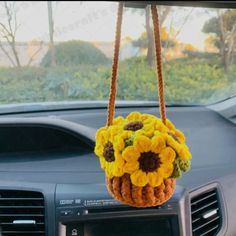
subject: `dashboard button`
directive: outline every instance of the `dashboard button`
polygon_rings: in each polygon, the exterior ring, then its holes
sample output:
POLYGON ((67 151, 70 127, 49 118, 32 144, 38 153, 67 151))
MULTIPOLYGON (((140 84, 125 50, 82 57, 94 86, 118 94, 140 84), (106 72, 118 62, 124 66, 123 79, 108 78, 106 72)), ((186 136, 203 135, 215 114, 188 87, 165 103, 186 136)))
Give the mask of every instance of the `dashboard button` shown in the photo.
POLYGON ((88 213, 89 213, 87 209, 86 208, 83 212, 83 215, 88 215, 88 213))
POLYGON ((73 230, 72 228, 71 235, 74 236, 78 236, 78 230, 74 228, 73 230))
POLYGON ((60 213, 61 216, 70 216, 74 214, 74 211, 72 210, 61 210, 60 213))
POLYGON ((83 233, 82 227, 74 226, 76 227, 72 226, 68 226, 70 227, 67 227, 67 230, 66 235, 69 236, 81 236, 85 235, 83 233))

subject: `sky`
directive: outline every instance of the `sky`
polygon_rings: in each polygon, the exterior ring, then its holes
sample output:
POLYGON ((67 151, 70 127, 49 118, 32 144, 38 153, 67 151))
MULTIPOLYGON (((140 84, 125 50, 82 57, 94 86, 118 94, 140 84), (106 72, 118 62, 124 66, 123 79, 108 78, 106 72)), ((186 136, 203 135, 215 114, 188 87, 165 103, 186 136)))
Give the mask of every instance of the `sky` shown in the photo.
MULTIPOLYGON (((55 41, 65 41, 74 39, 78 39, 88 41, 113 41, 114 37, 115 29, 116 13, 117 3, 111 2, 72 2, 69 1, 65 2, 62 1, 58 2, 53 2, 53 9, 55 33, 55 41)), ((49 41, 47 2, 42 2, 17 2, 17 21, 20 26, 17 32, 17 41, 25 41, 38 40, 49 41)), ((206 35, 201 32, 203 26, 205 21, 212 17, 212 14, 206 13, 204 9, 198 8, 192 10, 192 8, 178 8, 174 7, 165 24, 167 28, 172 24, 178 30, 182 25, 181 31, 177 39, 185 43, 190 43, 202 50, 204 46, 204 42, 206 35), (182 23, 187 15, 189 15, 187 22, 183 26, 182 23)), ((140 11, 134 13, 131 9, 126 9, 124 15, 124 19, 122 27, 122 37, 128 36, 133 39, 137 39, 145 29, 145 16, 140 11)), ((1 19, 3 19, 4 13, 1 8, 0 13, 1 19)))

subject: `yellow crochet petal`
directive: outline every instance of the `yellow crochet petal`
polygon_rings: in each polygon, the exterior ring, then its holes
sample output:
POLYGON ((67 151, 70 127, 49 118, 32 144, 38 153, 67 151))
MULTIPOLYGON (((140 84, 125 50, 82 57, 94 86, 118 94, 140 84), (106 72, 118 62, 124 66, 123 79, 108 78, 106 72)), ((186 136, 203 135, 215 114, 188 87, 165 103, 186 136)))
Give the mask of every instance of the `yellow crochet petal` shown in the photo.
POLYGON ((186 141, 185 136, 180 130, 176 129, 175 131, 175 135, 181 143, 184 143, 186 141))
POLYGON ((145 124, 143 127, 144 134, 149 137, 152 137, 154 133, 154 124, 145 124))
POLYGON ((155 122, 155 130, 157 130, 162 133, 167 132, 168 132, 168 128, 165 126, 161 120, 159 120, 155 122))
POLYGON ((96 142, 102 145, 104 145, 108 142, 109 136, 109 134, 107 128, 103 127, 104 128, 100 128, 96 133, 96 142))
POLYGON ((153 118, 149 117, 147 119, 143 120, 143 124, 154 124, 155 122, 155 120, 153 118))
POLYGON ((152 187, 156 187, 161 185, 163 181, 163 179, 162 175, 161 175, 156 172, 152 172, 147 174, 148 178, 148 182, 152 187))
POLYGON ((113 146, 115 150, 119 150, 122 151, 125 147, 125 143, 123 138, 119 136, 117 137, 116 137, 114 141, 113 146))
POLYGON ((106 165, 105 172, 107 177, 110 178, 114 177, 113 174, 113 169, 112 165, 106 165))
POLYGON ((161 159, 162 163, 169 163, 171 164, 174 160, 176 156, 176 154, 174 150, 170 147, 167 147, 163 149, 159 155, 160 159, 161 159))
POLYGON ((161 135, 157 135, 159 136, 155 136, 152 138, 151 151, 155 153, 160 153, 162 149, 164 149, 166 147, 165 140, 161 135))
POLYGON ((133 134, 133 131, 126 130, 122 131, 123 132, 119 135, 121 136, 123 140, 130 138, 133 134))
POLYGON ((110 126, 109 129, 109 139, 113 142, 115 138, 122 130, 123 129, 119 126, 110 126))
POLYGON ((141 152, 146 152, 150 151, 152 142, 151 141, 149 138, 143 135, 138 136, 137 138, 135 138, 134 142, 134 146, 141 152))
POLYGON ((115 159, 114 163, 118 166, 124 167, 123 166, 125 162, 121 154, 117 151, 115 151, 115 159))
POLYGON ((168 119, 166 119, 166 125, 169 129, 174 130, 176 129, 173 123, 168 119))
POLYGON ((142 129, 135 131, 135 135, 136 137, 144 135, 145 137, 145 131, 142 129))
POLYGON ((124 172, 127 173, 131 174, 139 169, 139 163, 137 162, 126 162, 124 165, 124 172))
POLYGON ((186 161, 190 159, 191 159, 191 154, 188 149, 187 145, 183 144, 182 144, 178 153, 181 159, 186 161))
POLYGON ((119 177, 123 175, 124 173, 124 165, 119 165, 121 166, 114 165, 113 168, 113 175, 119 177))
POLYGON ((123 125, 125 123, 125 119, 121 116, 119 116, 114 119, 113 120, 112 125, 123 125))
POLYGON ((102 157, 103 155, 104 148, 101 144, 97 143, 94 150, 95 153, 98 157, 102 157))
POLYGON ((122 153, 122 155, 123 159, 127 161, 128 162, 132 162, 137 161, 140 155, 140 154, 137 149, 133 146, 128 146, 122 153))
POLYGON ((142 187, 146 185, 148 182, 148 178, 146 173, 140 170, 137 171, 136 171, 132 174, 131 175, 131 181, 134 185, 142 187))
POLYGON ((126 119, 129 121, 140 121, 141 119, 141 113, 137 112, 131 112, 127 117, 126 119))
POLYGON ((99 158, 100 162, 100 165, 102 169, 105 169, 106 165, 106 162, 104 158, 99 158))
POLYGON ((158 172, 162 174, 161 175, 164 177, 162 178, 169 178, 171 175, 173 171, 173 165, 171 164, 164 164, 166 165, 162 165, 161 168, 159 168, 158 172))
POLYGON ((101 127, 103 128, 98 129, 96 133, 96 139, 100 139, 102 135, 103 136, 106 132, 107 134, 107 128, 105 127, 101 127))
POLYGON ((171 137, 168 135, 166 137, 166 141, 168 145, 174 149, 178 154, 181 148, 181 144, 180 144, 171 137))
POLYGON ((151 115, 145 113, 141 115, 141 120, 142 122, 149 118, 150 116, 151 115))

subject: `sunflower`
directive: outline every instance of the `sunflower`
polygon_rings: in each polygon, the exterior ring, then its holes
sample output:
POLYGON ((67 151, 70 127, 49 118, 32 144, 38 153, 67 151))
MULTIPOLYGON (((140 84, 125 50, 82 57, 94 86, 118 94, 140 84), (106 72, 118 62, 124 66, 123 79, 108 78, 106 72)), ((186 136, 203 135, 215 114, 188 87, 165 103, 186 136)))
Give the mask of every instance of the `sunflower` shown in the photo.
POLYGON ((180 130, 178 130, 170 120, 166 119, 166 126, 169 130, 169 134, 173 136, 174 138, 178 140, 179 143, 184 143, 186 141, 185 136, 180 130))
POLYGON ((125 161, 124 168, 124 172, 130 174, 132 183, 137 186, 144 186, 148 184, 154 187, 160 186, 164 179, 170 177, 173 171, 173 162, 176 156, 175 152, 171 147, 167 147, 164 139, 161 135, 155 136, 151 139, 146 136, 142 135, 136 135, 134 139, 133 145, 128 147, 122 152, 122 156, 125 161))
POLYGON ((138 112, 132 112, 126 117, 124 126, 123 127, 124 130, 129 130, 141 135, 145 135, 149 137, 152 137, 154 133, 155 129, 156 117, 148 114, 142 114, 138 112))
POLYGON ((175 150, 177 154, 182 160, 186 161, 191 159, 191 154, 189 150, 187 145, 185 143, 181 143, 177 137, 171 133, 169 132, 168 134, 164 134, 165 140, 166 138, 166 143, 175 150))
POLYGON ((111 141, 109 137, 109 133, 107 128, 105 127, 103 127, 99 129, 96 133, 96 140, 95 153, 98 157, 102 157, 103 155, 103 151, 104 147, 107 142, 111 141))
POLYGON ((95 154, 99 157, 100 161, 101 168, 105 170, 107 176, 111 178, 114 176, 121 176, 124 174, 123 169, 124 163, 125 163, 121 155, 120 150, 123 149, 123 146, 118 147, 114 148, 113 143, 115 139, 116 135, 115 136, 116 132, 119 132, 119 128, 115 126, 110 126, 112 127, 104 127, 99 129, 96 134, 96 139, 95 154))

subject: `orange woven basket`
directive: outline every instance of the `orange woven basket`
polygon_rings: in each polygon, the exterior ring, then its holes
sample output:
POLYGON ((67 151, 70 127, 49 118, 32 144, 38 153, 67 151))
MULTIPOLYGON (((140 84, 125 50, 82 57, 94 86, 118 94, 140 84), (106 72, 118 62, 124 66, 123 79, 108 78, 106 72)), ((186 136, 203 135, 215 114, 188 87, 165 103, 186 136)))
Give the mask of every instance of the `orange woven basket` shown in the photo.
POLYGON ((106 178, 106 182, 108 190, 113 197, 119 201, 128 205, 136 207, 150 207, 160 205, 164 203, 170 199, 174 192, 176 183, 176 179, 166 179, 160 186, 156 187, 151 187, 149 184, 143 187, 139 187, 132 184, 130 178, 129 174, 125 174, 121 177, 106 178))
MULTIPOLYGON (((137 207, 150 207, 160 205, 167 201, 173 194, 175 189, 176 181, 175 179, 165 179, 161 185, 157 187, 153 187, 147 184, 146 186, 142 187, 136 186, 132 184, 131 179, 129 174, 125 173, 122 177, 111 177, 113 178, 106 177, 106 182, 107 188, 109 192, 113 197, 119 201, 132 206, 137 207)), ((118 68, 119 54, 121 34, 121 29, 123 13, 123 4, 121 1, 119 4, 118 11, 116 27, 116 32, 114 54, 113 60, 111 80, 109 101, 107 115, 107 126, 111 126, 114 117, 115 105, 116 90, 117 72, 118 68)), ((163 123, 166 124, 166 116, 164 94, 164 86, 162 72, 161 47, 158 13, 155 5, 152 5, 151 8, 152 17, 154 29, 155 48, 156 62, 157 76, 158 84, 159 102, 160 112, 161 118, 163 123)))

